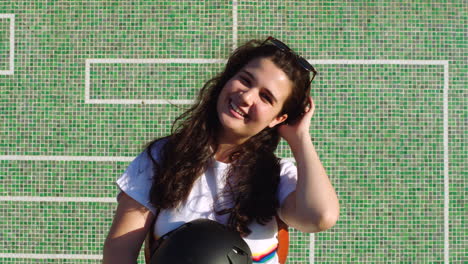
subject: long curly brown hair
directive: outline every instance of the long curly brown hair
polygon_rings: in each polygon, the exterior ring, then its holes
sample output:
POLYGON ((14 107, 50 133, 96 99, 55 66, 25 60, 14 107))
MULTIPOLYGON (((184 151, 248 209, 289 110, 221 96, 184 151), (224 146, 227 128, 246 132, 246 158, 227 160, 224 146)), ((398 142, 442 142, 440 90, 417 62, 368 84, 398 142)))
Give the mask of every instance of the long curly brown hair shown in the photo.
MULTIPOLYGON (((216 107, 218 97, 225 84, 247 64, 252 60, 259 58, 268 58, 278 67, 284 71, 293 84, 293 89, 279 114, 288 114, 287 123, 291 123, 300 118, 307 104, 310 87, 310 74, 298 64, 295 55, 280 50, 274 45, 263 45, 259 40, 251 40, 234 51, 222 72, 207 82, 200 91, 197 99, 194 105, 175 120, 172 126, 172 134, 167 137, 157 160, 152 157, 151 150, 153 144, 162 139, 157 139, 148 144, 147 151, 155 166, 153 181, 150 193, 150 201, 159 210, 177 207, 180 203, 186 200, 194 183, 206 170, 213 158, 218 148, 217 136, 220 126, 216 107)), ((222 195, 229 198, 230 204, 217 211, 218 214, 229 214, 228 226, 246 237, 250 232, 248 225, 254 220, 261 224, 265 224, 275 216, 279 205, 277 198, 277 191, 279 183, 280 165, 279 160, 274 153, 280 141, 280 137, 276 127, 271 128, 267 127, 263 130, 236 148, 230 156, 230 162, 225 191, 222 195)))

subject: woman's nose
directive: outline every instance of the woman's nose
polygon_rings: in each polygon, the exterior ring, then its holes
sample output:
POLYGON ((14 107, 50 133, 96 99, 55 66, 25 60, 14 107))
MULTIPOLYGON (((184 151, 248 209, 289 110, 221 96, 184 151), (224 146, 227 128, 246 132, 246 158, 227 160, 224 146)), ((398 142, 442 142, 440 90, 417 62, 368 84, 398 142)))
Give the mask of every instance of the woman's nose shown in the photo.
POLYGON ((255 95, 255 93, 254 89, 250 89, 245 91, 240 92, 241 103, 244 105, 251 105, 253 103, 255 95))

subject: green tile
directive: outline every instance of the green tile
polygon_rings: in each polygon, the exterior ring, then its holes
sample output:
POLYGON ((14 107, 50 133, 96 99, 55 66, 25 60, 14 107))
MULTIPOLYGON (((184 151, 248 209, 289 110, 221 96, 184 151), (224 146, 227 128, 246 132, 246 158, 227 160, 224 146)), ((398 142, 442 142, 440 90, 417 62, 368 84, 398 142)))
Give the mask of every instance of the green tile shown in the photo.
MULTIPOLYGON (((468 110, 467 79, 467 13, 465 1, 237 1, 237 24, 233 24, 233 1, 159 1, 149 0, 127 1, 18 0, 0 2, 0 14, 15 14, 15 36, 14 75, 0 75, 0 155, 55 157, 81 156, 134 158, 151 139, 169 134, 171 123, 189 105, 113 104, 85 104, 85 59, 225 59, 232 50, 234 29, 239 44, 249 39, 273 35, 310 60, 448 60, 448 80, 443 65, 358 65, 315 63, 319 73, 314 82, 312 93, 317 107, 310 133, 340 197, 341 217, 335 228, 314 236, 314 247, 311 253, 309 235, 292 230, 289 263, 308 263, 312 253, 316 263, 443 263, 445 243, 449 245, 449 263, 463 263, 467 261, 466 223, 468 110), (447 168, 449 179, 449 237, 445 242, 444 217, 444 174, 447 168), (448 153, 444 149, 444 93, 445 81, 448 85, 448 153), (448 155, 448 167, 444 165, 444 155, 448 155)), ((40 202, 0 201, 0 253, 64 254, 99 255, 115 208, 114 203, 40 202)), ((114 198, 117 191, 114 182, 129 163, 124 161, 45 161, 2 158, 0 162, 0 197, 69 197, 114 198)), ((180 63, 158 64, 110 64, 91 64, 90 71, 90 99, 150 100, 157 99, 192 100, 203 83, 222 68, 222 64, 196 64, 180 63)), ((0 18, 0 71, 8 70, 10 65, 10 18, 0 18)), ((100 260, 3 258, 0 263, 100 263, 100 260)), ((286 142, 281 142, 277 154, 283 157, 292 157, 286 142)))

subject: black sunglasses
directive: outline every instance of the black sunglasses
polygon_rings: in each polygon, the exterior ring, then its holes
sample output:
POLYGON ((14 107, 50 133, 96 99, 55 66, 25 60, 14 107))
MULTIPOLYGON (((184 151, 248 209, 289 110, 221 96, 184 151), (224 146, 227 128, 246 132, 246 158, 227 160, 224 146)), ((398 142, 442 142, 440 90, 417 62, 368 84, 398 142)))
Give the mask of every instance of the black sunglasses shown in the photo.
POLYGON ((262 46, 266 44, 268 42, 270 42, 279 49, 284 52, 288 52, 292 54, 296 57, 298 64, 300 65, 306 70, 312 73, 312 77, 310 81, 310 83, 312 82, 315 77, 317 73, 317 72, 313 66, 304 58, 296 53, 284 43, 277 39, 271 36, 270 36, 260 45, 262 46))

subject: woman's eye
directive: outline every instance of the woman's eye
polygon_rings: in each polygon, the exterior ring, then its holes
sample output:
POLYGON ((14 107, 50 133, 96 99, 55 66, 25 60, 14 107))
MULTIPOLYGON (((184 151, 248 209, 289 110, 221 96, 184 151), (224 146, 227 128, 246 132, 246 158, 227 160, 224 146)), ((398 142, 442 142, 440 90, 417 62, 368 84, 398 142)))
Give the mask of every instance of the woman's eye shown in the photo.
POLYGON ((261 97, 262 95, 262 99, 263 98, 269 103, 270 103, 271 105, 272 101, 269 95, 264 93, 262 93, 261 97))
POLYGON ((249 85, 250 83, 250 81, 245 77, 241 76, 240 79, 243 84, 249 85))

